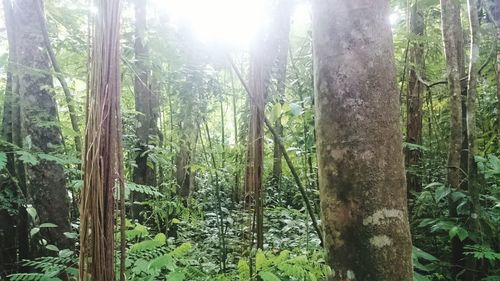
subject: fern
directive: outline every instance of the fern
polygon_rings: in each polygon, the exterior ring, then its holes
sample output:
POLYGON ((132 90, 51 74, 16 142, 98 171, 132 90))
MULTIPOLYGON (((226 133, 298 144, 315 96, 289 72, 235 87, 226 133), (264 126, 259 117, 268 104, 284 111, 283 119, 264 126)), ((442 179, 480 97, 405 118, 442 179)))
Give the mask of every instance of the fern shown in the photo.
POLYGON ((15 273, 17 274, 12 274, 8 276, 10 281, 62 281, 61 279, 56 277, 47 275, 48 274, 36 273, 15 273))

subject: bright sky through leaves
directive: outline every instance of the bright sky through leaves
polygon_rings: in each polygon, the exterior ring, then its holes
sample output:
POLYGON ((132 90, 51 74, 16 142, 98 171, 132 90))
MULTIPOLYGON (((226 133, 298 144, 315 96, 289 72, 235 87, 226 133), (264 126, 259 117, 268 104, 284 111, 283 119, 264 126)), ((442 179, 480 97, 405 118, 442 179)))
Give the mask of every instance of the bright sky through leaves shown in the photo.
MULTIPOLYGON (((259 29, 265 29, 269 21, 269 13, 271 10, 269 6, 270 1, 262 0, 152 0, 152 5, 168 16, 174 25, 186 24, 192 28, 195 35, 202 41, 207 43, 216 42, 232 46, 247 46, 259 31, 259 29)), ((296 6, 293 18, 294 24, 307 24, 310 20, 310 6, 306 4, 300 4, 296 6)))

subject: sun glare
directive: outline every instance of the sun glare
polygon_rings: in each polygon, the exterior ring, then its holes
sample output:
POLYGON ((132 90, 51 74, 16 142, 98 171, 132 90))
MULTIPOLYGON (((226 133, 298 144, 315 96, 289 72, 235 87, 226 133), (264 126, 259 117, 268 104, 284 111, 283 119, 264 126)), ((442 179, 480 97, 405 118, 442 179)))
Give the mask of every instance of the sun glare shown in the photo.
MULTIPOLYGON (((249 45, 259 30, 264 30, 268 25, 270 18, 270 12, 269 1, 263 0, 152 0, 153 7, 159 12, 167 15, 173 25, 186 24, 191 27, 198 39, 205 43, 214 43, 241 47, 249 45)), ((310 18, 309 5, 300 4, 296 6, 292 15, 292 21, 296 24, 308 23, 310 18)))
POLYGON ((192 29, 195 35, 202 41, 208 43, 213 41, 230 45, 246 45, 251 41, 260 28, 264 28, 267 21, 265 0, 154 0, 153 5, 167 14, 174 25, 181 23, 188 24, 192 29))

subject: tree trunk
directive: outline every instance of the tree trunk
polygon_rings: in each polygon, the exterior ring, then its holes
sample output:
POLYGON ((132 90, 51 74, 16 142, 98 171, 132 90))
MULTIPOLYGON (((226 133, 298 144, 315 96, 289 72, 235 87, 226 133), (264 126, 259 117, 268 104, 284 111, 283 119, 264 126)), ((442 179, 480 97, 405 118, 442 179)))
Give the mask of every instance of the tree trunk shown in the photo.
MULTIPOLYGON (((448 184, 452 189, 456 190, 460 188, 461 180, 461 169, 462 129, 462 113, 460 72, 460 59, 459 40, 455 31, 460 7, 458 1, 448 0, 441 0, 441 13, 443 38, 448 77, 448 85, 450 93, 450 99, 449 103, 450 109, 450 133, 448 153, 448 167, 447 180, 448 184)), ((455 280, 457 275, 465 265, 463 259, 463 244, 456 236, 452 240, 452 258, 451 262, 452 268, 452 279, 455 280)), ((449 198, 450 217, 457 217, 456 204, 449 198)))
MULTIPOLYGON (((497 132, 500 136, 500 25, 497 25, 496 30, 496 36, 495 41, 497 45, 496 63, 495 66, 495 76, 497 84, 497 114, 497 132)), ((499 13, 499 17, 498 22, 500 22, 500 11, 499 13)))
MULTIPOLYGON (((472 207, 471 223, 474 231, 480 233, 480 228, 479 217, 480 211, 479 192, 477 178, 477 168, 475 160, 476 150, 476 114, 475 116, 478 76, 478 67, 480 55, 480 27, 477 8, 478 3, 477 0, 468 0, 468 8, 470 27, 470 34, 471 40, 469 66, 466 107, 467 111, 466 118, 466 122, 468 146, 467 172, 468 176, 467 184, 469 193, 471 197, 472 207)), ((468 257, 469 266, 473 269, 467 271, 465 277, 469 280, 473 281, 481 279, 474 269, 477 269, 475 258, 468 257)))
MULTIPOLYGON (((136 118, 136 136, 138 141, 136 145, 137 155, 135 159, 136 165, 133 170, 133 179, 134 183, 152 186, 156 186, 156 178, 155 167, 150 162, 148 165, 149 146, 156 143, 151 142, 151 138, 158 133, 157 123, 158 113, 157 99, 151 89, 149 84, 150 68, 148 48, 146 44, 146 34, 147 24, 146 15, 147 1, 141 0, 135 0, 135 43, 134 47, 135 55, 135 67, 134 86, 136 118)), ((135 218, 140 218, 139 213, 143 210, 142 205, 134 205, 133 212, 135 218)), ((141 201, 145 199, 144 194, 133 192, 134 201, 141 201)))
POLYGON ((263 201, 262 186, 263 164, 263 143, 264 133, 263 129, 264 117, 264 109, 267 90, 267 86, 270 76, 270 67, 265 62, 263 50, 254 50, 251 56, 249 86, 255 101, 250 103, 250 118, 247 157, 247 161, 245 187, 245 202, 247 206, 255 208, 257 244, 257 248, 263 249, 263 201))
POLYGON ((316 125, 321 210, 329 265, 336 271, 331 280, 395 280, 412 281, 412 248, 408 221, 404 164, 399 121, 399 99, 396 86, 391 29, 387 20, 390 11, 389 0, 353 0, 349 1, 333 0, 314 0, 313 5, 313 34, 316 125))
POLYGON ((115 276, 114 249, 114 210, 115 206, 114 191, 116 184, 124 181, 121 165, 122 156, 121 139, 120 92, 120 53, 119 49, 120 11, 120 0, 95 0, 94 5, 98 11, 95 17, 93 31, 94 36, 92 49, 90 83, 90 92, 88 98, 88 105, 87 124, 85 140, 84 177, 81 198, 80 233, 79 281, 94 280, 113 281, 115 276))
MULTIPOLYGON (((411 11, 410 24, 410 30, 412 37, 418 40, 410 43, 409 55, 410 57, 410 71, 408 80, 407 99, 407 143, 418 145, 422 145, 422 96, 425 85, 418 80, 418 75, 422 75, 424 67, 424 47, 422 43, 418 41, 419 37, 423 36, 425 27, 423 17, 418 11, 417 4, 414 4, 411 11)), ((417 148, 408 147, 406 151, 407 183, 407 187, 408 193, 421 191, 421 178, 418 173, 422 155, 422 151, 417 148)))
MULTIPOLYGON (((16 223, 19 218, 15 211, 22 207, 15 203, 19 200, 19 196, 16 184, 14 180, 16 173, 14 159, 14 155, 10 153, 7 156, 7 170, 10 176, 6 178, 0 178, 0 193, 8 202, 12 202, 10 206, 4 206, 0 210, 0 279, 4 278, 17 270, 17 245, 18 239, 16 231, 16 223)), ((4 104, 2 120, 1 136, 2 140, 13 144, 13 75, 15 59, 15 32, 12 18, 13 14, 11 2, 7 0, 3 0, 3 6, 7 33, 9 45, 9 53, 7 71, 7 78, 5 88, 4 104)), ((13 148, 0 146, 3 152, 13 152, 13 148)))
MULTIPOLYGON (((288 59, 289 39, 290 25, 291 3, 288 1, 280 1, 278 9, 280 12, 276 17, 276 38, 278 51, 277 55, 275 76, 277 85, 276 90, 277 100, 282 106, 284 103, 286 85, 287 63, 288 59)), ((278 116, 275 122, 275 126, 274 127, 277 133, 277 137, 273 137, 273 176, 272 181, 278 191, 281 189, 282 159, 282 155, 283 153, 278 143, 278 136, 282 138, 283 134, 283 126, 281 120, 281 116, 278 116)))
POLYGON ((37 5, 37 10, 43 37, 45 42, 46 49, 50 59, 53 68, 56 73, 56 76, 62 87, 65 96, 65 100, 67 104, 71 125, 73 130, 76 135, 74 137, 75 147, 77 154, 81 154, 81 142, 80 135, 81 133, 79 128, 73 96, 71 95, 70 91, 58 62, 50 41, 44 14, 41 5, 37 5))
MULTIPOLYGON (((197 83, 201 83, 200 78, 196 72, 188 72, 188 78, 186 79, 180 99, 181 105, 179 121, 180 141, 175 161, 176 163, 176 179, 178 187, 177 192, 183 200, 186 205, 189 197, 192 191, 193 183, 193 176, 191 167, 193 150, 195 141, 197 134, 194 121, 195 115, 193 111, 195 110, 195 101, 197 98, 198 91, 197 83)), ((193 67, 199 67, 194 65, 193 65, 193 67)))
MULTIPOLYGON (((16 28, 16 57, 18 81, 18 94, 20 99, 21 117, 21 135, 24 140, 28 137, 31 141, 26 148, 35 152, 49 154, 55 151, 62 142, 57 116, 57 106, 54 98, 51 93, 53 86, 49 63, 49 59, 46 51, 42 28, 38 22, 33 20, 39 17, 36 6, 43 5, 38 0, 22 0, 13 5, 14 17, 16 28)), ((26 171, 28 190, 41 222, 48 222, 56 224, 58 228, 50 228, 40 232, 49 244, 53 244, 62 249, 70 247, 70 243, 63 233, 70 230, 69 219, 69 206, 64 174, 62 165, 55 162, 42 159, 37 165, 28 165, 26 171)))

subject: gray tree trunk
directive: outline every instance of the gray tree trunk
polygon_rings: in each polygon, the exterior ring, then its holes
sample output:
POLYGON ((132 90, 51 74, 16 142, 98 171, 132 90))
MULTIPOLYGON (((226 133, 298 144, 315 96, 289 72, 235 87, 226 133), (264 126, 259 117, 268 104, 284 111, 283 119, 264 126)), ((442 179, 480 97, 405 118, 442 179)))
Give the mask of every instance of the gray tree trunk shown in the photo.
MULTIPOLYGON (((460 6, 458 2, 453 0, 441 0, 441 14, 444 48, 447 67, 449 92, 450 98, 449 102, 450 112, 450 133, 448 153, 448 165, 447 181, 449 186, 455 190, 460 188, 462 175, 461 171, 463 164, 462 145, 463 147, 463 111, 461 99, 462 89, 460 80, 462 67, 461 56, 463 54, 460 35, 457 31, 457 17, 459 24, 460 14, 460 6)), ((454 280, 458 274, 465 266, 463 255, 463 244, 457 236, 452 239, 451 275, 454 280)), ((457 217, 456 205, 450 198, 449 203, 449 207, 450 217, 457 217)))
MULTIPOLYGON (((410 45, 409 53, 410 59, 410 70, 408 82, 407 97, 407 108, 406 141, 411 144, 422 145, 422 96, 425 85, 418 80, 418 75, 422 75, 424 64, 424 47, 422 43, 414 40, 410 45)), ((421 191, 421 178, 418 174, 422 153, 420 149, 416 149, 409 147, 405 153, 406 167, 409 168, 407 172, 407 186, 408 192, 416 192, 421 191)), ((412 35, 417 38, 423 35, 425 29, 423 16, 418 11, 417 4, 414 4, 411 11, 410 24, 410 31, 412 35)))
MULTIPOLYGON (((16 30, 16 72, 18 84, 16 88, 20 103, 21 131, 24 149, 29 149, 34 152, 45 153, 55 152, 62 142, 57 116, 57 106, 52 93, 53 85, 48 56, 41 26, 38 21, 33 20, 38 18, 37 10, 38 0, 19 0, 13 5, 14 19, 16 30)), ((40 232, 49 244, 54 244, 61 249, 70 247, 69 240, 62 234, 70 230, 69 219, 69 206, 63 167, 54 161, 41 160, 38 165, 27 165, 26 171, 28 186, 28 190, 41 222, 55 223, 58 227, 44 230, 40 232)))
POLYGON ((412 281, 412 248, 408 220, 406 194, 406 184, 402 146, 402 137, 399 121, 399 99, 396 88, 391 27, 387 21, 390 9, 388 0, 314 0, 313 5, 313 39, 317 145, 321 209, 328 263, 336 273, 332 280, 412 281))

